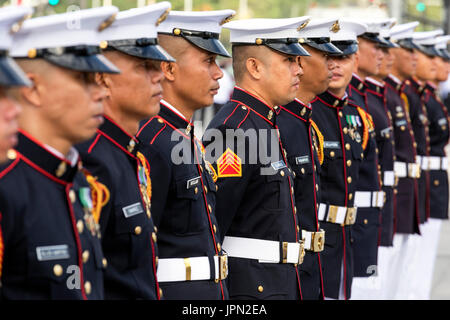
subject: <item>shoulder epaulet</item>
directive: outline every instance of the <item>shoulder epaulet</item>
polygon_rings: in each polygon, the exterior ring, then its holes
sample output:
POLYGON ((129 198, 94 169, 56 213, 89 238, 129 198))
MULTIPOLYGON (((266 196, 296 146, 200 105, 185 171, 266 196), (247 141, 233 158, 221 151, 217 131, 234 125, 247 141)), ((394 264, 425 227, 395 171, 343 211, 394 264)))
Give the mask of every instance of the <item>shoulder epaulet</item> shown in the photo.
POLYGON ((251 111, 248 107, 242 104, 238 103, 234 108, 230 114, 224 119, 223 124, 233 128, 238 128, 247 120, 249 115, 251 111))
POLYGON ((362 146, 365 151, 366 148, 368 143, 369 135, 370 128, 371 126, 369 118, 369 114, 362 108, 361 107, 357 107, 358 112, 362 120, 363 124, 363 135, 362 146))
POLYGON ((323 135, 319 129, 316 123, 312 120, 310 120, 311 122, 311 124, 315 132, 318 139, 318 146, 315 145, 316 151, 317 151, 320 164, 321 165, 323 164, 324 158, 324 139, 323 135))
POLYGON ((108 188, 103 184, 98 181, 96 177, 92 176, 86 169, 82 169, 82 172, 86 178, 90 188, 90 194, 80 194, 80 200, 84 207, 91 207, 93 216, 95 221, 99 223, 101 212, 103 207, 105 207, 108 202, 110 198, 110 192, 108 188))
MULTIPOLYGON (((143 124, 136 135, 138 138, 142 136, 142 133, 145 129, 145 135, 144 140, 150 140, 147 142, 152 143, 163 130, 163 129, 167 127, 167 125, 162 117, 158 116, 153 117, 143 124)), ((148 141, 143 141, 146 142, 148 141)))
POLYGON ((11 150, 8 151, 7 156, 9 160, 5 163, 3 163, 0 167, 0 179, 2 178, 16 166, 19 161, 19 159, 16 151, 11 149, 11 150))

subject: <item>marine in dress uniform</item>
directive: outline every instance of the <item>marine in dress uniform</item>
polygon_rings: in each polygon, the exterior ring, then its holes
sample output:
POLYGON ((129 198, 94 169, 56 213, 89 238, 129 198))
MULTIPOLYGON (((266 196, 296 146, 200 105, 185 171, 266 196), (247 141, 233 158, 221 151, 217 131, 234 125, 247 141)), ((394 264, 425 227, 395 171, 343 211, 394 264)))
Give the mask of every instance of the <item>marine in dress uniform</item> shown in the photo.
POLYGON ((309 102, 319 94, 328 88, 331 59, 328 55, 342 52, 330 43, 330 32, 337 32, 340 24, 334 20, 318 20, 310 22, 306 27, 300 31, 300 43, 306 47, 311 56, 303 58, 301 62, 304 72, 301 78, 313 83, 310 84, 302 83, 294 101, 277 109, 277 124, 281 133, 283 145, 287 153, 287 160, 294 173, 295 198, 298 209, 298 220, 302 230, 302 237, 305 241, 305 248, 306 252, 304 261, 300 266, 300 272, 302 295, 303 299, 323 299, 323 282, 320 255, 324 248, 325 238, 325 231, 319 225, 317 206, 320 202, 320 179, 319 174, 320 166, 323 160, 323 137, 317 126, 311 119, 313 111, 309 102), (308 80, 315 76, 316 83, 308 80))
MULTIPOLYGON (((395 173, 398 178, 398 190, 396 208, 396 233, 407 234, 420 233, 419 229, 418 196, 418 187, 417 180, 420 176, 420 167, 416 162, 417 148, 408 105, 408 98, 404 90, 404 81, 412 69, 400 68, 404 65, 397 62, 401 57, 398 55, 391 75, 386 79, 387 89, 387 105, 394 119, 394 130, 397 161, 393 164, 395 173), (399 96, 401 100, 397 100, 399 96)), ((392 49, 395 55, 401 49, 410 59, 414 59, 413 55, 413 50, 419 48, 412 42, 412 35, 414 28, 419 24, 416 22, 394 26, 391 30, 391 38, 401 47, 392 49)))
MULTIPOLYGON (((160 92, 159 82, 162 77, 158 68, 150 68, 147 64, 173 60, 157 43, 156 25, 166 14, 170 7, 170 3, 162 2, 151 6, 119 12, 109 31, 105 30, 101 35, 103 47, 106 48, 105 55, 115 50, 113 58, 126 65, 126 61, 136 62, 140 66, 146 64, 145 70, 138 67, 124 73, 122 77, 133 77, 133 81, 139 81, 133 89, 151 93, 147 96, 152 98, 133 104, 139 98, 127 103, 127 110, 122 118, 116 115, 125 107, 121 104, 119 87, 113 86, 105 110, 104 121, 93 138, 77 147, 85 164, 110 191, 110 202, 102 210, 100 220, 102 235, 102 247, 110 265, 105 273, 105 299, 161 299, 163 295, 157 281, 157 260, 158 256, 157 231, 152 218, 151 209, 152 185, 149 174, 153 169, 141 152, 141 143, 134 135, 138 129, 140 120, 144 119, 159 103, 159 96, 154 96, 153 91, 160 92), (138 109, 143 105, 147 106, 145 111, 138 109), (142 115, 142 118, 134 117, 134 113, 142 115)), ((110 78, 107 82, 121 81, 110 78)))
MULTIPOLYGON (((107 200, 108 190, 84 169, 78 154, 72 145, 95 129, 80 128, 79 134, 70 138, 61 133, 58 138, 65 143, 68 152, 64 155, 62 145, 48 145, 47 141, 54 141, 55 136, 47 137, 45 133, 59 127, 57 123, 49 121, 51 108, 40 105, 38 109, 21 95, 20 100, 24 108, 21 117, 22 128, 19 134, 17 147, 8 152, 9 162, 0 167, 0 210, 1 214, 0 269, 1 276, 0 297, 4 299, 63 299, 67 300, 104 299, 103 273, 107 263, 103 255, 100 240, 101 235, 98 226, 98 213, 107 200), (33 130, 45 142, 30 134, 33 130)), ((85 81, 71 76, 77 71, 81 74, 99 71, 106 72, 119 72, 104 56, 98 55, 97 28, 118 11, 117 7, 103 7, 24 21, 21 31, 15 32, 11 55, 22 60, 35 61, 30 63, 51 63, 53 68, 68 75, 63 79, 67 85, 67 91, 59 93, 59 101, 53 100, 57 104, 63 104, 77 88, 74 83, 87 92, 95 89, 85 86, 85 81), (82 28, 78 29, 67 28, 69 21, 81 21, 82 28), (66 38, 57 38, 55 33, 63 30, 66 38)), ((86 108, 83 116, 87 122, 91 111, 86 105, 101 103, 101 94, 96 97, 85 95, 77 103, 86 108)), ((32 12, 20 6, 14 16, 16 20, 32 12)), ((33 86, 45 87, 45 83, 35 78, 33 86)), ((68 124, 67 119, 60 117, 61 123, 68 124)), ((49 92, 54 88, 44 88, 49 92)), ((69 104, 65 108, 74 107, 69 104)))
POLYGON ((354 235, 353 253, 354 257, 354 277, 370 277, 374 274, 373 266, 377 266, 378 240, 378 235, 381 216, 381 210, 385 201, 385 195, 381 188, 382 184, 381 169, 378 158, 379 150, 377 145, 375 125, 372 116, 375 106, 369 105, 367 94, 368 86, 364 79, 368 76, 377 75, 382 56, 380 45, 388 45, 385 39, 379 35, 382 25, 386 23, 390 24, 390 20, 378 22, 367 22, 368 27, 367 31, 358 37, 360 45, 359 50, 360 59, 357 72, 353 76, 347 89, 349 100, 371 115, 367 118, 368 134, 367 141, 364 147, 364 160, 360 168, 355 197, 355 205, 358 209, 358 215, 353 229, 354 235))
POLYGON ((9 57, 8 52, 12 39, 10 34, 18 29, 22 18, 27 13, 29 9, 16 10, 16 7, 4 7, 0 12, 0 21, 6 25, 0 29, 0 163, 7 161, 7 151, 15 146, 17 131, 17 119, 20 113, 20 107, 12 96, 10 89, 20 86, 30 85, 30 82, 18 65, 9 57))
POLYGON ((300 69, 296 57, 309 54, 298 43, 298 29, 307 25, 307 17, 288 19, 253 19, 228 22, 224 27, 231 30, 230 39, 233 46, 234 72, 237 83, 230 101, 221 108, 210 124, 207 131, 214 129, 222 139, 215 139, 204 135, 203 140, 207 150, 216 144, 217 153, 212 158, 217 174, 216 215, 223 240, 223 247, 229 258, 229 272, 227 283, 231 299, 301 299, 299 265, 303 261, 304 252, 294 195, 294 171, 290 168, 277 126, 277 107, 293 100, 298 89, 300 69), (268 61, 282 73, 272 73, 268 61), (253 72, 262 77, 262 83, 253 77, 253 72), (264 92, 265 99, 257 95, 256 91, 264 92), (266 76, 259 73, 264 69, 266 76), (251 65, 259 67, 252 70, 251 65))
MULTIPOLYGON (((143 122, 137 137, 145 146, 143 153, 152 166, 151 178, 153 185, 159 186, 153 191, 153 215, 159 231, 159 256, 158 279, 167 299, 176 299, 215 300, 228 299, 228 293, 224 281, 227 275, 227 257, 221 247, 220 229, 216 218, 215 199, 218 188, 215 183, 217 176, 210 163, 205 162, 204 147, 194 134, 194 127, 188 116, 180 112, 181 108, 191 108, 190 112, 210 104, 201 105, 206 98, 212 101, 213 97, 206 88, 196 82, 197 90, 191 94, 197 99, 195 107, 191 107, 191 101, 186 100, 180 91, 172 90, 171 82, 164 80, 163 85, 163 92, 169 92, 161 102, 161 109, 159 115, 143 122), (180 162, 172 157, 179 146, 183 146, 180 156, 180 162), (175 106, 172 101, 187 105, 175 106)), ((158 34, 174 37, 173 45, 168 40, 162 45, 167 45, 169 53, 174 49, 175 41, 182 38, 187 46, 199 57, 203 55, 214 57, 219 56, 230 57, 218 39, 221 31, 221 24, 235 14, 233 10, 203 12, 184 12, 172 11, 158 29, 158 34)), ((211 77, 215 86, 219 85, 217 81, 223 74, 215 63, 211 68, 211 77)), ((177 61, 201 72, 196 64, 188 63, 187 56, 173 54, 177 61)), ((190 81, 181 70, 178 81, 190 81)), ((212 81, 202 73, 203 81, 212 81)))
MULTIPOLYGON (((360 167, 364 156, 363 140, 367 143, 368 127, 364 124, 357 106, 349 102, 348 97, 345 90, 351 79, 351 74, 346 74, 344 78, 336 84, 343 87, 337 88, 332 87, 333 80, 328 91, 319 95, 311 103, 313 111, 313 120, 317 125, 323 136, 323 163, 320 170, 321 194, 321 202, 318 208, 318 214, 320 225, 326 232, 325 248, 321 256, 324 267, 323 277, 325 297, 335 299, 349 299, 351 295, 351 289, 353 274, 353 254, 352 249, 353 239, 352 226, 355 222, 357 211, 354 202, 360 167), (341 94, 340 98, 331 92, 330 88, 337 94, 341 94), (348 79, 347 83, 342 83, 348 79)), ((333 72, 333 77, 336 73, 342 75, 347 71, 339 66, 340 59, 354 59, 353 55, 358 50, 357 41, 357 36, 364 33, 367 29, 366 25, 354 22, 339 20, 340 31, 331 35, 332 43, 343 52, 335 59, 338 66, 333 72)), ((347 62, 351 65, 355 62, 347 62)))

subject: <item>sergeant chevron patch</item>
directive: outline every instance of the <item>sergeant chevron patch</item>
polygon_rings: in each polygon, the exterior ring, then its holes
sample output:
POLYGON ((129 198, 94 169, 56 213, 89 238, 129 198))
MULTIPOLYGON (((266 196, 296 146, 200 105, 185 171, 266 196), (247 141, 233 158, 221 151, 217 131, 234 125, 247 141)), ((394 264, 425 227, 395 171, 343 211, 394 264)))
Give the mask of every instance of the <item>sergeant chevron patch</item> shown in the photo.
POLYGON ((230 148, 226 148, 228 149, 221 155, 217 161, 218 176, 219 178, 230 177, 242 177, 242 161, 230 148))

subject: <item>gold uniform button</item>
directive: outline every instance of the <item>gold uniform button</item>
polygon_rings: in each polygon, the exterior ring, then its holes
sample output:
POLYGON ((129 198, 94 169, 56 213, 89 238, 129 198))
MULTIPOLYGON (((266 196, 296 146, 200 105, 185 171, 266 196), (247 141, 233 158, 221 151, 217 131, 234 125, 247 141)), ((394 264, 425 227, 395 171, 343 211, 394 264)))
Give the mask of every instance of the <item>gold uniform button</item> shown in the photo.
POLYGON ((210 213, 212 212, 212 208, 211 205, 208 204, 208 209, 210 213))
POLYGON ((203 167, 201 165, 200 168, 201 173, 203 173, 203 167))
POLYGON ((281 172, 280 170, 280 174, 283 178, 285 174, 285 172, 283 170, 281 172))
POLYGON ((217 233, 217 228, 215 224, 214 223, 213 228, 214 233, 217 233))
POLYGON ((247 107, 243 106, 242 107, 243 110, 247 110, 247 107))
POLYGON ((297 208, 298 207, 294 206, 294 211, 295 215, 297 212, 297 208))
POLYGON ((319 191, 319 187, 317 183, 316 186, 316 191, 319 191))
POLYGON ((197 193, 198 195, 198 187, 195 187, 194 191, 196 195, 197 193))
POLYGON ((107 266, 107 259, 105 258, 102 259, 102 264, 105 269, 107 266))
POLYGON ((208 190, 206 186, 204 186, 205 193, 207 194, 208 192, 208 190))
POLYGON ((353 195, 354 194, 350 193, 348 198, 350 199, 348 200, 352 200, 353 199, 353 195))
POLYGON ((368 220, 366 219, 364 219, 364 224, 368 225, 366 224, 368 224, 368 220))
POLYGON ((217 243, 217 249, 220 253, 221 250, 221 246, 220 243, 217 243))
POLYGON ((90 257, 89 251, 85 250, 82 254, 83 263, 87 263, 88 259, 89 261, 89 255, 90 257))
POLYGON ((155 264, 157 267, 159 259, 159 258, 157 255, 155 258, 155 264))
POLYGON ((218 186, 216 184, 216 193, 218 190, 218 186))
POLYGON ((91 293, 92 289, 91 283, 88 281, 86 281, 84 285, 85 291, 88 296, 91 293))
POLYGON ((351 160, 347 160, 347 165, 349 168, 352 164, 352 161, 351 160))
POLYGON ((261 286, 258 286, 258 290, 261 294, 264 290, 263 286, 259 285, 261 286))
POLYGON ((347 134, 348 133, 348 129, 349 128, 345 127, 343 129, 344 134, 347 134))
POLYGON ((303 168, 301 168, 301 173, 304 174, 305 174, 305 169, 303 168))
POLYGON ((330 152, 330 157, 335 157, 335 152, 333 151, 330 152))
POLYGON ((447 129, 445 125, 441 126, 441 129, 444 131, 447 129))
POLYGON ((351 148, 350 144, 348 142, 345 146, 346 150, 350 150, 351 148))
POLYGON ((17 154, 15 150, 11 149, 9 150, 8 150, 7 154, 7 158, 10 160, 15 160, 17 158, 17 154))
POLYGON ((161 288, 160 287, 159 291, 160 299, 163 295, 163 292, 161 288))
POLYGON ((152 232, 152 239, 155 244, 157 241, 157 237, 155 232, 152 232))
POLYGON ((401 131, 405 131, 406 129, 406 127, 404 126, 402 126, 400 127, 401 131))
POLYGON ((339 113, 339 117, 343 117, 343 114, 340 110, 339 113))
POLYGON ((83 232, 84 228, 84 224, 82 220, 78 220, 76 225, 77 229, 80 234, 83 232))
POLYGON ((74 190, 70 190, 69 193, 69 197, 71 202, 74 203, 76 202, 76 195, 74 190))
POLYGON ((141 234, 142 230, 143 229, 139 226, 135 227, 135 231, 134 229, 136 235, 137 235, 141 234))
POLYGON ((158 122, 160 123, 164 123, 164 121, 160 118, 158 118, 158 122))
POLYGON ((414 148, 417 148, 417 143, 415 141, 413 144, 414 148))
POLYGON ((292 196, 294 193, 294 189, 295 188, 291 187, 291 192, 292 196))
POLYGON ((61 265, 57 264, 53 267, 53 271, 56 276, 59 277, 63 274, 63 269, 61 265))
POLYGON ((297 226, 297 232, 300 232, 300 228, 301 227, 297 226))
POLYGON ((396 189, 394 189, 394 194, 398 194, 398 190, 396 189))
POLYGON ((154 227, 154 232, 157 233, 158 231, 157 227, 155 225, 154 227))
POLYGON ((349 176, 347 179, 348 183, 352 183, 352 177, 349 176))
POLYGON ((439 180, 434 180, 434 184, 435 186, 439 186, 440 183, 439 180))

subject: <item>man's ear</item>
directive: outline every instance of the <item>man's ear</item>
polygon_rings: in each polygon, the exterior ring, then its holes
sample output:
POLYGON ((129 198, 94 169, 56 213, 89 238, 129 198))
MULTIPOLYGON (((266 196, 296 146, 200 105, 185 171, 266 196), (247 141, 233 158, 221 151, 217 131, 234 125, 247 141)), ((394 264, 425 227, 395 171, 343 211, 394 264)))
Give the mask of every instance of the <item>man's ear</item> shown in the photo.
POLYGON ((110 74, 102 73, 97 73, 99 72, 95 73, 95 80, 96 84, 105 89, 107 93, 107 97, 111 96, 110 95, 111 81, 112 81, 110 76, 108 75, 110 74))
POLYGON ((246 68, 251 77, 257 80, 260 80, 262 77, 262 73, 263 65, 261 61, 256 58, 252 57, 251 57, 246 60, 246 68))
POLYGON ((21 87, 19 90, 21 97, 27 104, 30 104, 36 107, 41 107, 43 103, 42 98, 42 94, 45 87, 41 85, 41 81, 43 81, 43 78, 37 74, 31 73, 26 73, 27 76, 31 83, 31 86, 25 87, 21 87))
POLYGON ((178 65, 174 62, 167 62, 163 61, 162 63, 161 61, 161 71, 163 72, 164 76, 164 77, 167 81, 171 81, 171 82, 175 81, 177 72, 178 70, 178 65))

